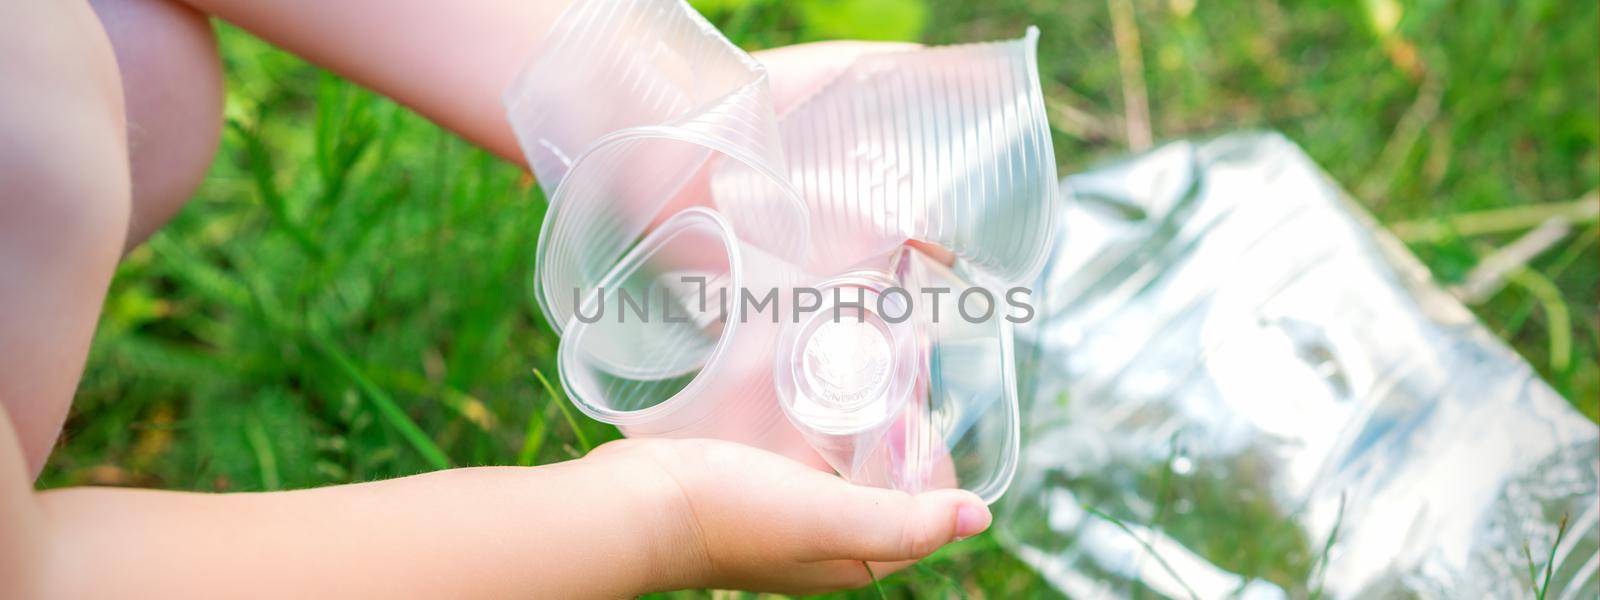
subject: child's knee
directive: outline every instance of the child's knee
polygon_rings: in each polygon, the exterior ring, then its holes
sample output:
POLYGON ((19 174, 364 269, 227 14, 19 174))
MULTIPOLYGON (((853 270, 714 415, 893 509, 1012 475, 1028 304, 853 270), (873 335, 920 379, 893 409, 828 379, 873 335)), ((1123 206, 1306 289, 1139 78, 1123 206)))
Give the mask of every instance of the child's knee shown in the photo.
POLYGON ((18 254, 51 253, 34 258, 56 262, 74 256, 81 256, 95 264, 104 262, 107 241, 119 248, 127 225, 129 187, 125 126, 119 77, 109 43, 86 3, 25 0, 7 10, 18 18, 0 20, 0 81, 7 81, 0 94, 0 220, 0 250, 11 255, 0 259, 18 259, 18 254))
POLYGON ((90 0, 112 44, 121 75, 128 125, 128 140, 132 185, 132 207, 127 244, 130 248, 149 236, 182 207, 202 181, 210 165, 221 134, 223 95, 221 67, 214 34, 206 16, 174 0, 90 0))
POLYGON ((91 339, 97 312, 120 253, 129 211, 129 179, 121 87, 111 47, 87 3, 58 0, 11 0, 0 13, 0 103, 0 274, 0 308, 0 401, 5 401, 31 472, 36 474, 58 432, 91 339))

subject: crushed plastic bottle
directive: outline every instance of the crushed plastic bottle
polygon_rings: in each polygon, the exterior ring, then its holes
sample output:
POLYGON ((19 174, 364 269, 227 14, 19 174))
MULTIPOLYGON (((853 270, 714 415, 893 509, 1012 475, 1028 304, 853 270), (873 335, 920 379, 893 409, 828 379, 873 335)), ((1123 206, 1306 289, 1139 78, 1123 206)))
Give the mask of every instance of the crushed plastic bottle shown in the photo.
POLYGON ((1000 540, 1065 594, 1083 598, 1127 596, 1140 586, 1169 597, 1504 598, 1533 596, 1528 564, 1555 556, 1547 599, 1596 598, 1600 593, 1600 502, 1597 498, 1600 433, 1454 299, 1430 282, 1427 270, 1358 208, 1292 143, 1274 134, 1236 134, 1205 142, 1180 142, 1063 180, 1066 236, 1059 236, 1040 281, 1041 317, 1017 329, 1024 430, 1023 465, 996 519, 1000 540))

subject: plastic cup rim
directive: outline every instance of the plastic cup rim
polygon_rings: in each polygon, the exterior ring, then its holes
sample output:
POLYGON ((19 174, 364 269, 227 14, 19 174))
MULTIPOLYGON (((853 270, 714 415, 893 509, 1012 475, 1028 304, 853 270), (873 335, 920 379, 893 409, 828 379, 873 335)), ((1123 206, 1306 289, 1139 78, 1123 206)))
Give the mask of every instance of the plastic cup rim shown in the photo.
MULTIPOLYGON (((593 404, 572 384, 576 378, 567 376, 569 357, 574 355, 588 328, 574 316, 569 319, 558 350, 557 366, 566 392, 580 410, 596 420, 619 426, 633 426, 643 424, 677 411, 708 386, 705 373, 714 372, 722 362, 730 342, 740 330, 738 319, 732 318, 725 319, 722 331, 700 371, 681 389, 668 398, 651 406, 634 410, 619 410, 593 404)), ((731 285, 738 290, 744 278, 739 242, 726 220, 713 210, 697 206, 680 211, 661 224, 623 257, 601 281, 600 288, 606 287, 622 274, 634 268, 661 245, 693 225, 709 225, 718 231, 728 262, 731 285)))

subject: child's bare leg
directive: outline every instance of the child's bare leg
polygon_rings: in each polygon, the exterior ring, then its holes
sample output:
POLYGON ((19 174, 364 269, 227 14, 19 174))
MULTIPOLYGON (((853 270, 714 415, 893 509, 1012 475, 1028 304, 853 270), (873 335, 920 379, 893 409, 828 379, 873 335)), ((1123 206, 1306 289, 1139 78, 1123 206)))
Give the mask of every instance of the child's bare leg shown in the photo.
POLYGON ((0 89, 0 405, 8 412, 30 473, 38 473, 58 432, 79 377, 109 279, 123 247, 129 213, 129 174, 121 87, 112 48, 89 6, 82 1, 20 0, 0 4, 0 81, 6 82, 0 89))
POLYGON ((15 424, 30 473, 38 473, 56 437, 79 379, 105 289, 120 252, 142 241, 179 209, 203 177, 219 138, 222 95, 220 67, 210 26, 205 17, 186 6, 165 0, 102 0, 58 2, 27 0, 0 11, 0 79, 12 84, 0 93, 0 308, 0 402, 15 424))
POLYGON ((132 182, 132 208, 125 250, 141 244, 180 209, 202 181, 216 149, 221 131, 223 95, 221 66, 214 35, 208 17, 174 0, 89 0, 111 41, 122 77, 132 182))

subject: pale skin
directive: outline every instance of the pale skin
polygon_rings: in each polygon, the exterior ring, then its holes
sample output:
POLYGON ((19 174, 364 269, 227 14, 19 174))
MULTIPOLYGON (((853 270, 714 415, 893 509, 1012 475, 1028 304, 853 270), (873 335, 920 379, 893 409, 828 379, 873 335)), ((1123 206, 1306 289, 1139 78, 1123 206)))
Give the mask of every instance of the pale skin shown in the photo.
MULTIPOLYGON (((392 98, 506 159, 521 162, 500 104, 500 94, 565 2, 478 0, 448 3, 419 0, 94 0, 14 0, 0 4, 0 491, 0 597, 213 596, 504 597, 508 596, 613 597, 692 586, 809 593, 868 584, 866 560, 880 577, 989 525, 989 510, 971 493, 948 490, 916 494, 860 487, 770 453, 716 441, 626 441, 605 445, 580 459, 548 466, 458 469, 378 482, 276 493, 206 494, 97 487, 34 492, 32 484, 60 433, 112 271, 123 252, 141 242, 182 206, 204 175, 220 133, 222 75, 206 14, 214 15, 392 98)), ((860 54, 895 46, 831 42, 762 52, 780 105, 801 97, 860 54)))

